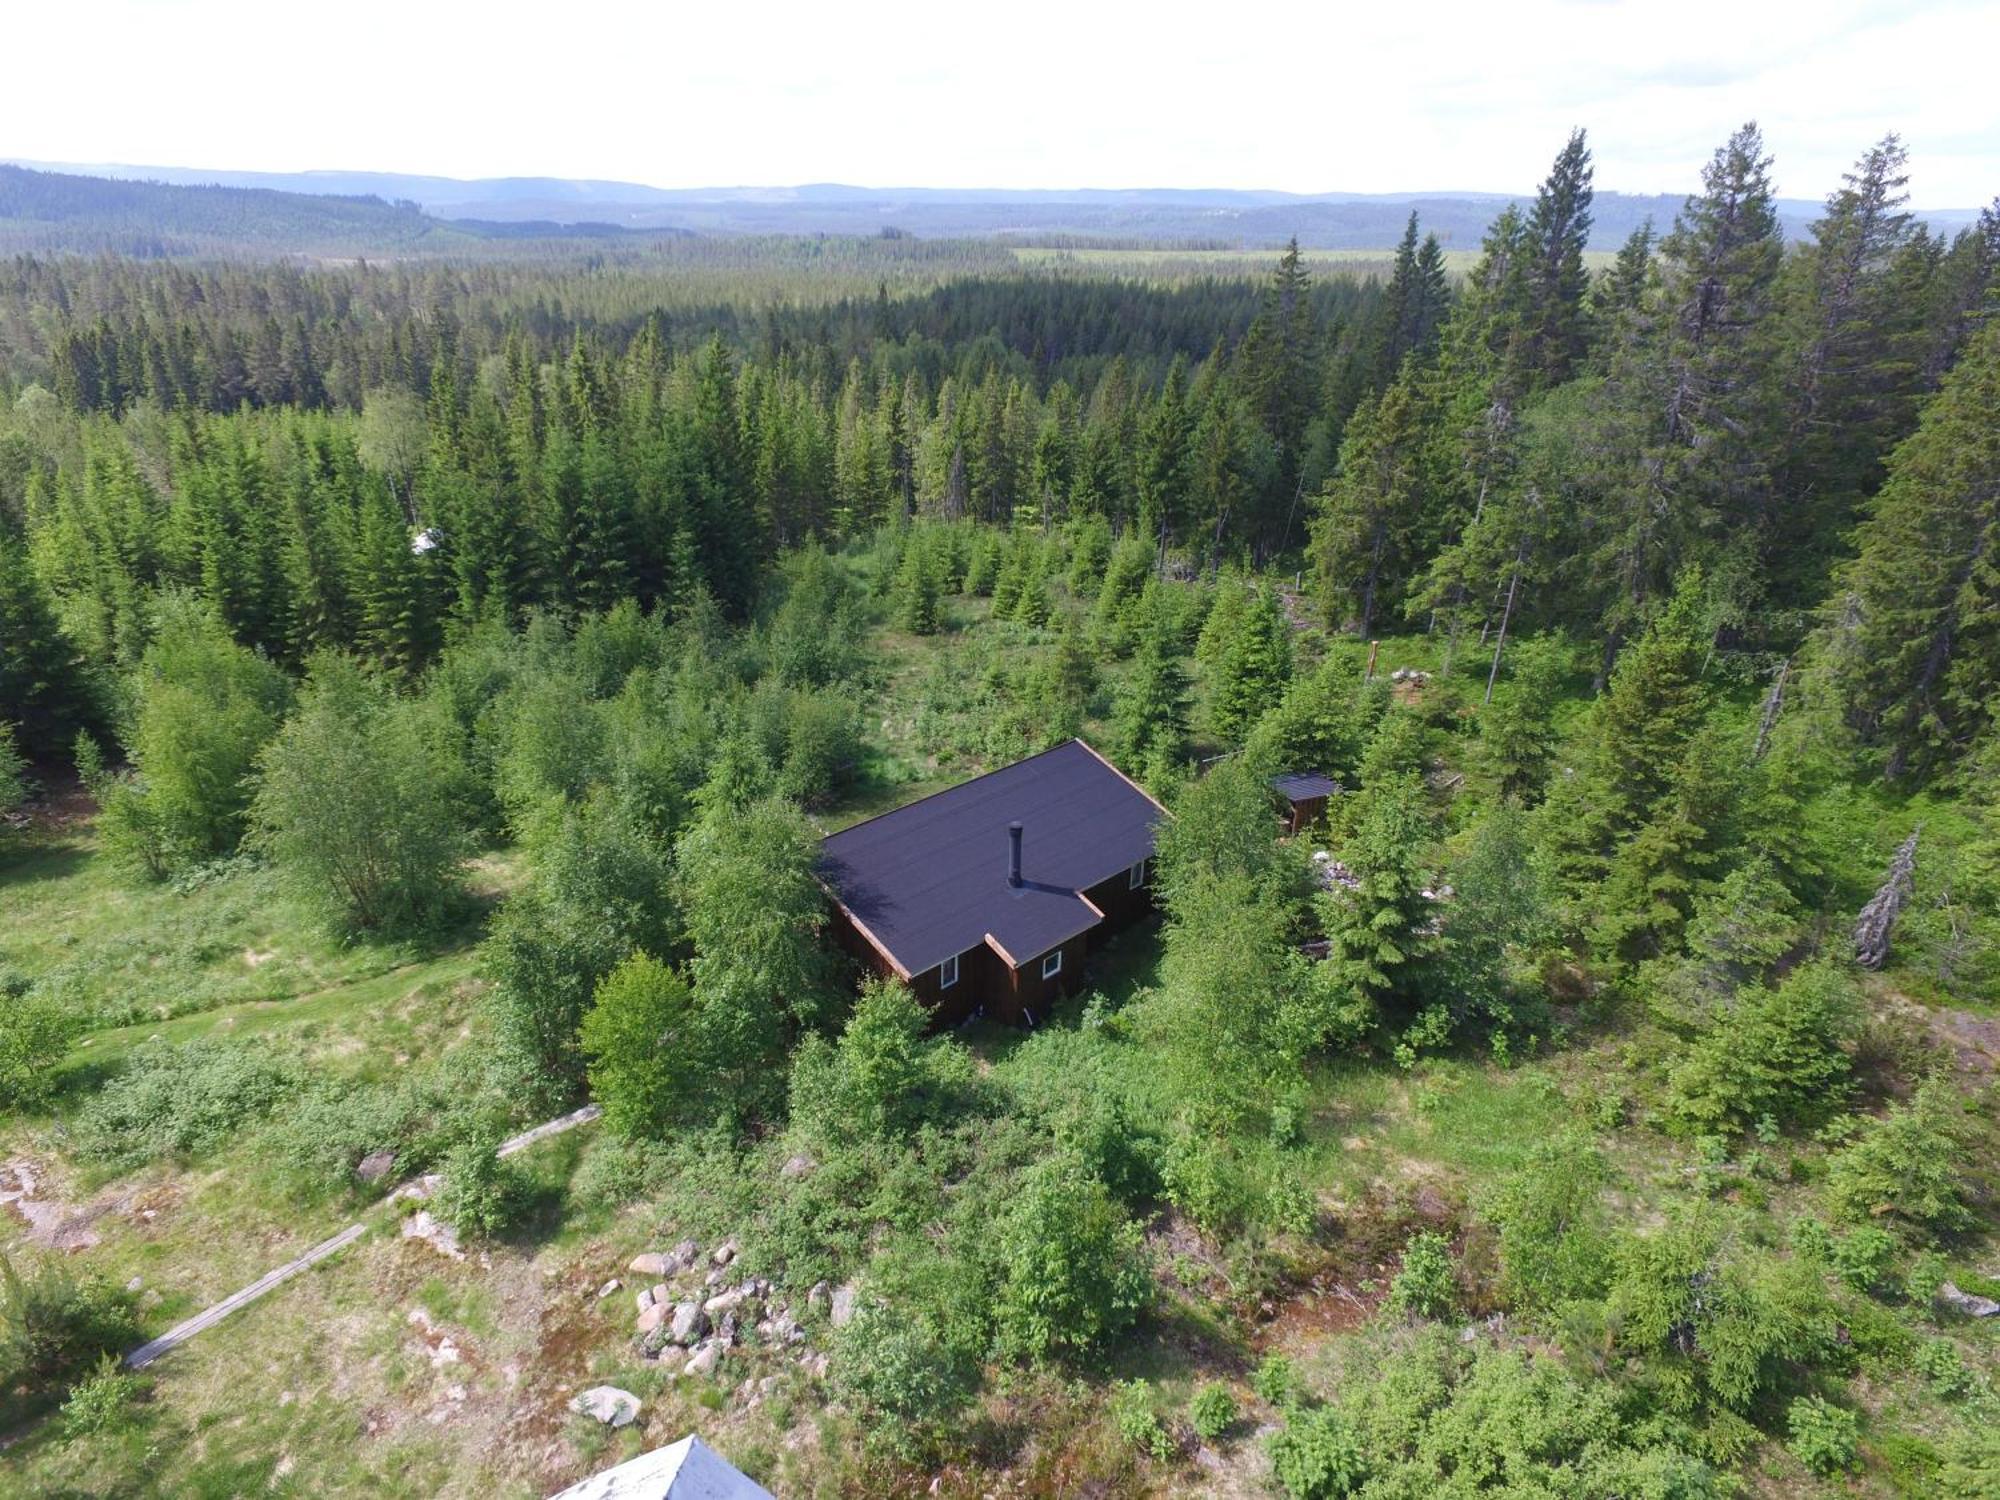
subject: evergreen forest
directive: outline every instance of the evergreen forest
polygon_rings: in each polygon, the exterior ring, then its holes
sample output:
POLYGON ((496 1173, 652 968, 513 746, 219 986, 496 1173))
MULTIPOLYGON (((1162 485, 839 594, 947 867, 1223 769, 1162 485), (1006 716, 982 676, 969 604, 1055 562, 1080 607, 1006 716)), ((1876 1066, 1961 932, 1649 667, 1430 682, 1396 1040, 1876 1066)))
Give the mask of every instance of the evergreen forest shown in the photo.
POLYGON ((410 206, 120 184, 131 235, 0 260, 0 1434, 0 1494, 539 1496, 693 1430, 775 1494, 1679 1500, 1753 1496, 2000 1497, 2000 211, 1943 233, 1909 211, 1900 139, 1867 145, 1802 239, 1786 234, 1763 135, 1748 123, 1715 148, 1695 195, 1611 253, 1592 248, 1593 158, 1580 129, 1473 252, 1448 251, 1417 212, 1379 259, 1159 257, 907 236, 553 236, 437 225, 410 206), (1037 1026, 938 1028, 906 987, 865 976, 832 940, 816 845, 825 834, 1080 735, 1162 802, 1152 917, 1095 951, 1075 993, 1037 1026), (141 1370, 120 1357, 352 1223, 339 1253, 141 1370), (1323 819, 1285 837, 1270 779, 1297 770, 1338 782, 1323 819), (602 1116, 504 1156, 501 1141, 591 1103, 602 1116), (315 253, 361 230, 413 236, 375 259, 315 253), (571 1407, 605 1385, 641 1406, 615 1427, 571 1407))

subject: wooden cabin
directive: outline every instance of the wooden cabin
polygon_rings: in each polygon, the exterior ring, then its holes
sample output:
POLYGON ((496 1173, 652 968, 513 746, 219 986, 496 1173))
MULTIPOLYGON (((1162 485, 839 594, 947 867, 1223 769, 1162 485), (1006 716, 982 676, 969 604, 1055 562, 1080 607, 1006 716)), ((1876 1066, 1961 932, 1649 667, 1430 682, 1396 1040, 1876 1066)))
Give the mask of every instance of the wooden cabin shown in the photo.
POLYGON ((1271 785, 1286 807, 1282 819, 1287 837, 1296 837, 1303 829, 1324 820, 1331 797, 1341 791, 1339 783, 1324 775, 1308 772, 1286 772, 1271 778, 1271 785))
POLYGON ((1074 740, 830 835, 822 843, 818 873, 836 908, 835 937, 876 972, 903 980, 945 1025, 979 1014, 1016 1024, 1034 1024, 1060 998, 1078 989, 1091 944, 1142 915, 1152 904, 1150 863, 1164 808, 1087 744, 1074 740))

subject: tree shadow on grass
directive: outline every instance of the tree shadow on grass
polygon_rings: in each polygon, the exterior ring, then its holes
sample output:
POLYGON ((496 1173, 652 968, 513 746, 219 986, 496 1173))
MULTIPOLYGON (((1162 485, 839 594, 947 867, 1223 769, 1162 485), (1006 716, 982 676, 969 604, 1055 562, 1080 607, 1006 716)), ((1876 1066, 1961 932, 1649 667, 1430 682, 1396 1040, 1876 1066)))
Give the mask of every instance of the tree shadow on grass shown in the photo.
POLYGON ((10 886, 60 880, 76 874, 90 857, 89 849, 77 842, 31 842, 14 849, 8 849, 5 834, 0 832, 0 889, 10 886))

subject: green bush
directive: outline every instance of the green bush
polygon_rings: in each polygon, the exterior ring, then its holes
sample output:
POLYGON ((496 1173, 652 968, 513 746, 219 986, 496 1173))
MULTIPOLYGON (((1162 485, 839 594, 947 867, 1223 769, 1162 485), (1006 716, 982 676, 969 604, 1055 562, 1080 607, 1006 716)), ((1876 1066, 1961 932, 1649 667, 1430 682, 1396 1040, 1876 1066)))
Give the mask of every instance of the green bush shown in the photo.
POLYGON ((1817 1396, 1795 1398, 1788 1411, 1789 1447, 1813 1474, 1825 1477, 1852 1467, 1858 1440, 1858 1420, 1854 1413, 1834 1406, 1817 1396))
POLYGON ((814 1139, 827 1144, 896 1138, 943 1118, 970 1090, 974 1066, 963 1046, 948 1038, 926 1038, 929 1016, 911 991, 900 983, 871 984, 857 1002, 836 1043, 828 1043, 815 1033, 796 1050, 790 1089, 791 1117, 814 1139))
POLYGON ((0 816, 10 812, 26 801, 30 787, 27 762, 17 749, 14 725, 0 720, 0 816))
POLYGON ((257 753, 278 729, 291 693, 290 681, 273 663, 234 641, 219 617, 192 596, 176 594, 161 600, 155 634, 133 679, 133 721, 128 746, 138 780, 105 810, 109 832, 154 869, 178 870, 231 852, 244 831, 252 793, 251 775, 257 753))
POLYGON ((1283 1428, 1269 1440, 1274 1473, 1289 1500, 1337 1500, 1353 1493, 1367 1477, 1368 1465, 1360 1442, 1347 1418, 1330 1408, 1292 1409, 1283 1428))
POLYGON ((389 1180, 429 1168, 471 1128, 500 1118, 509 1103, 491 1076, 487 1059, 473 1048, 447 1053, 430 1066, 417 1066, 385 1082, 319 1080, 273 1116, 262 1138, 264 1146, 283 1168, 294 1191, 308 1199, 356 1185, 355 1171, 365 1156, 385 1150, 395 1153, 389 1180))
POLYGON ((228 1144, 244 1126, 296 1094, 296 1070, 260 1044, 196 1040, 176 1045, 155 1039, 134 1050, 124 1070, 79 1109, 73 1128, 80 1153, 113 1166, 129 1166, 170 1154, 200 1156, 228 1144))
POLYGON ((1405 1247, 1400 1268, 1392 1281, 1389 1302, 1395 1309, 1422 1317, 1435 1318, 1450 1314, 1456 1302, 1456 1289, 1449 1243, 1441 1236, 1431 1231, 1420 1231, 1410 1237, 1405 1247))
POLYGON ((1613 1346, 1630 1360, 1630 1373, 1672 1411, 1692 1417, 1745 1413, 1788 1367, 1830 1350, 1832 1318, 1820 1272, 1800 1262, 1776 1257, 1747 1247, 1722 1215, 1697 1206, 1654 1231, 1622 1241, 1606 1313, 1613 1346))
POLYGON ((1173 1439, 1153 1409, 1153 1388, 1147 1380, 1136 1379, 1117 1383, 1113 1388, 1109 1405, 1113 1422, 1121 1437, 1134 1448, 1160 1462, 1170 1460, 1176 1451, 1173 1439))
POLYGON ((697 1050, 697 1021, 692 993, 680 973, 646 953, 634 953, 598 983, 590 1007, 582 1019, 580 1037, 593 1097, 604 1107, 607 1126, 622 1136, 637 1138, 661 1135, 698 1100, 702 1061, 697 1050))
POLYGON ((1846 1089, 1851 1064, 1844 1046, 1856 1033, 1860 1011, 1854 980, 1842 970, 1824 961, 1796 969, 1773 990, 1750 983, 1737 992, 1735 1003, 1698 1038, 1671 1077, 1671 1106, 1685 1127, 1698 1131, 1741 1131, 1764 1117, 1782 1123, 1822 1115, 1838 1105, 1846 1089))
POLYGON ((1938 1471, 1934 1495, 1952 1500, 2000 1500, 2000 1425, 1989 1422, 1957 1436, 1945 1446, 1944 1461, 1938 1471))
POLYGON ((14 976, 0 976, 0 1109, 34 1109, 46 1104, 54 1089, 54 1066, 65 1056, 80 1027, 76 1011, 51 996, 36 995, 14 976))
POLYGON ((1031 1167, 1021 1176, 1012 1206, 997 1225, 997 1254, 1000 1284, 992 1311, 1001 1342, 1010 1351, 1036 1358, 1089 1351, 1133 1323, 1150 1302, 1153 1284, 1143 1254, 1141 1233, 1100 1182, 1072 1157, 1056 1156, 1031 1167))
POLYGON ((497 1134, 482 1130, 471 1131, 448 1152, 441 1165, 442 1177, 430 1205, 436 1216, 468 1238, 490 1238, 506 1232, 518 1222, 526 1205, 526 1191, 516 1171, 496 1156, 497 1134))
POLYGON ((1794 1222, 1790 1232, 1790 1242, 1795 1253, 1809 1264, 1820 1267, 1832 1266, 1834 1258, 1835 1242, 1832 1232, 1823 1221, 1812 1217, 1804 1217, 1794 1222))
POLYGON ((1932 1338, 1919 1345, 1914 1357, 1914 1364, 1927 1381, 1934 1393, 1942 1399, 1955 1400, 1972 1394, 1978 1387, 1978 1378, 1965 1364, 1956 1343, 1944 1338, 1932 1338))
POLYGON ((874 1433, 910 1461, 918 1461, 934 1449, 949 1430, 952 1419, 968 1405, 979 1388, 978 1364, 968 1351, 941 1335, 928 1320, 869 1308, 835 1336, 830 1376, 834 1390, 864 1415, 874 1433))
POLYGON ((1924 1251, 1915 1256, 1905 1279, 1905 1290, 1910 1301, 1923 1309, 1930 1309, 1943 1284, 1949 1277, 1949 1266, 1944 1256, 1935 1251, 1924 1251))
POLYGON ((73 1387, 61 1410, 64 1435, 71 1439, 119 1434, 136 1425, 138 1414, 135 1408, 143 1385, 140 1377, 124 1371, 117 1355, 108 1352, 101 1355, 91 1374, 73 1387))
POLYGON ((260 783, 251 811, 254 840, 301 895, 339 925, 362 929, 410 926, 435 921, 448 911, 459 888, 458 870, 469 841, 460 806, 450 789, 438 783, 422 704, 399 697, 389 684, 340 657, 320 657, 297 710, 258 756, 260 783))
POLYGON ((1213 1443, 1234 1425, 1238 1416, 1235 1399, 1227 1387, 1218 1382, 1211 1382, 1200 1387, 1190 1399, 1188 1410, 1189 1425, 1204 1442, 1213 1443))
POLYGON ((1944 1080, 1934 1077, 1921 1085, 1908 1103, 1894 1107, 1884 1118, 1869 1122, 1859 1137, 1832 1158, 1827 1173, 1826 1198, 1837 1215, 1854 1222, 1892 1222, 1913 1233, 1963 1229, 1975 1221, 1964 1200, 1965 1189, 1959 1168, 1970 1140, 1963 1103, 1944 1080))
POLYGON ((785 796, 806 806, 822 806, 853 779, 862 753, 861 727, 851 694, 839 689, 790 693, 786 710, 787 724, 776 789, 785 796))
POLYGON ((1286 1355, 1272 1352, 1262 1360, 1252 1375, 1252 1388, 1259 1398, 1272 1406, 1288 1408, 1300 1399, 1301 1389, 1293 1363, 1286 1355))
POLYGON ((1600 1198, 1606 1169, 1602 1158, 1586 1138, 1567 1136, 1536 1144, 1528 1165, 1487 1194, 1484 1212, 1498 1223, 1502 1291, 1513 1307, 1549 1309, 1602 1295, 1611 1268, 1611 1240, 1600 1198))
POLYGON ((1880 1288, 1886 1281, 1898 1247, 1895 1237, 1887 1231, 1872 1225, 1863 1225, 1832 1243, 1830 1257, 1832 1267, 1846 1284, 1858 1291, 1871 1292, 1880 1288))
POLYGON ((671 896, 672 864, 669 850, 640 827, 629 809, 607 795, 597 795, 578 808, 563 808, 537 826, 529 847, 535 870, 534 883, 502 906, 480 951, 481 966, 493 985, 487 1003, 501 1057, 515 1070, 541 1109, 572 1099, 586 1072, 577 1033, 598 981, 635 950, 664 954, 678 947, 671 896))
POLYGON ((76 1380, 107 1354, 116 1355, 138 1337, 128 1297, 100 1278, 75 1276, 61 1261, 51 1258, 37 1261, 25 1273, 5 1256, 0 1256, 0 1398, 25 1384, 32 1396, 50 1397, 76 1380))

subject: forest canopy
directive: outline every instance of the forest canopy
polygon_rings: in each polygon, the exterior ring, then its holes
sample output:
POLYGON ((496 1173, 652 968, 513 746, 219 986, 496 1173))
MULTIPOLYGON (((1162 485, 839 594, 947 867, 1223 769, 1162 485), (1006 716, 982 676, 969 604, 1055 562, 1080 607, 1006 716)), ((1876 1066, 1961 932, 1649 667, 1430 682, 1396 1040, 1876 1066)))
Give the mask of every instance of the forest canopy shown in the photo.
MULTIPOLYGON (((9 1145, 111 1193, 152 1172, 179 1216, 140 1229, 149 1279, 256 1242, 177 1240, 217 1202, 261 1225, 374 1208, 404 1178, 408 1228, 339 1269, 353 1332, 315 1323, 361 1390, 415 1328, 427 1343, 371 1402, 449 1378, 535 1441, 452 1458, 498 1486, 567 1473, 603 1444, 513 1419, 552 1390, 437 1357, 433 1334, 545 1348, 558 1383, 615 1372, 682 1427, 714 1417, 788 1493, 1089 1484, 1165 1493, 1216 1466, 1291 1500, 1452 1492, 1722 1497, 1759 1484, 1931 1497, 1991 1492, 1998 1349, 1975 1311, 1994 1291, 1992 1016, 2000 950, 2000 206, 1947 235, 1908 212, 1901 141, 1869 145, 1801 239, 1786 237, 1763 135, 1748 123, 1719 145, 1680 212, 1597 254, 1588 138, 1563 141, 1533 201, 1499 211, 1468 258, 1412 213, 1380 276, 1340 273, 1287 246, 1249 273, 1029 268, 991 242, 824 238, 342 265, 24 255, 0 273, 0 1091, 9 1145), (937 1027, 910 987, 859 972, 817 876, 823 834, 1080 735, 1169 809, 1135 881, 1153 912, 1083 962, 1033 1033, 937 1027), (605 1112, 586 1143, 499 1159, 500 1138, 594 1100, 605 1112), (1273 793, 1286 771, 1333 789, 1305 814, 1273 793), (478 1254, 432 1256, 439 1221, 478 1254)), ((131 1480, 143 1444, 162 1490, 205 1468, 206 1398, 165 1377, 148 1406, 105 1365, 160 1303, 118 1294, 136 1241, 114 1226, 86 1276, 37 1260, 0 1295, 0 1406, 44 1424, 24 1457, 51 1492, 131 1480)), ((356 1471, 352 1393, 318 1387, 309 1482, 356 1471)), ((275 1455, 277 1415, 234 1414, 275 1455)))

